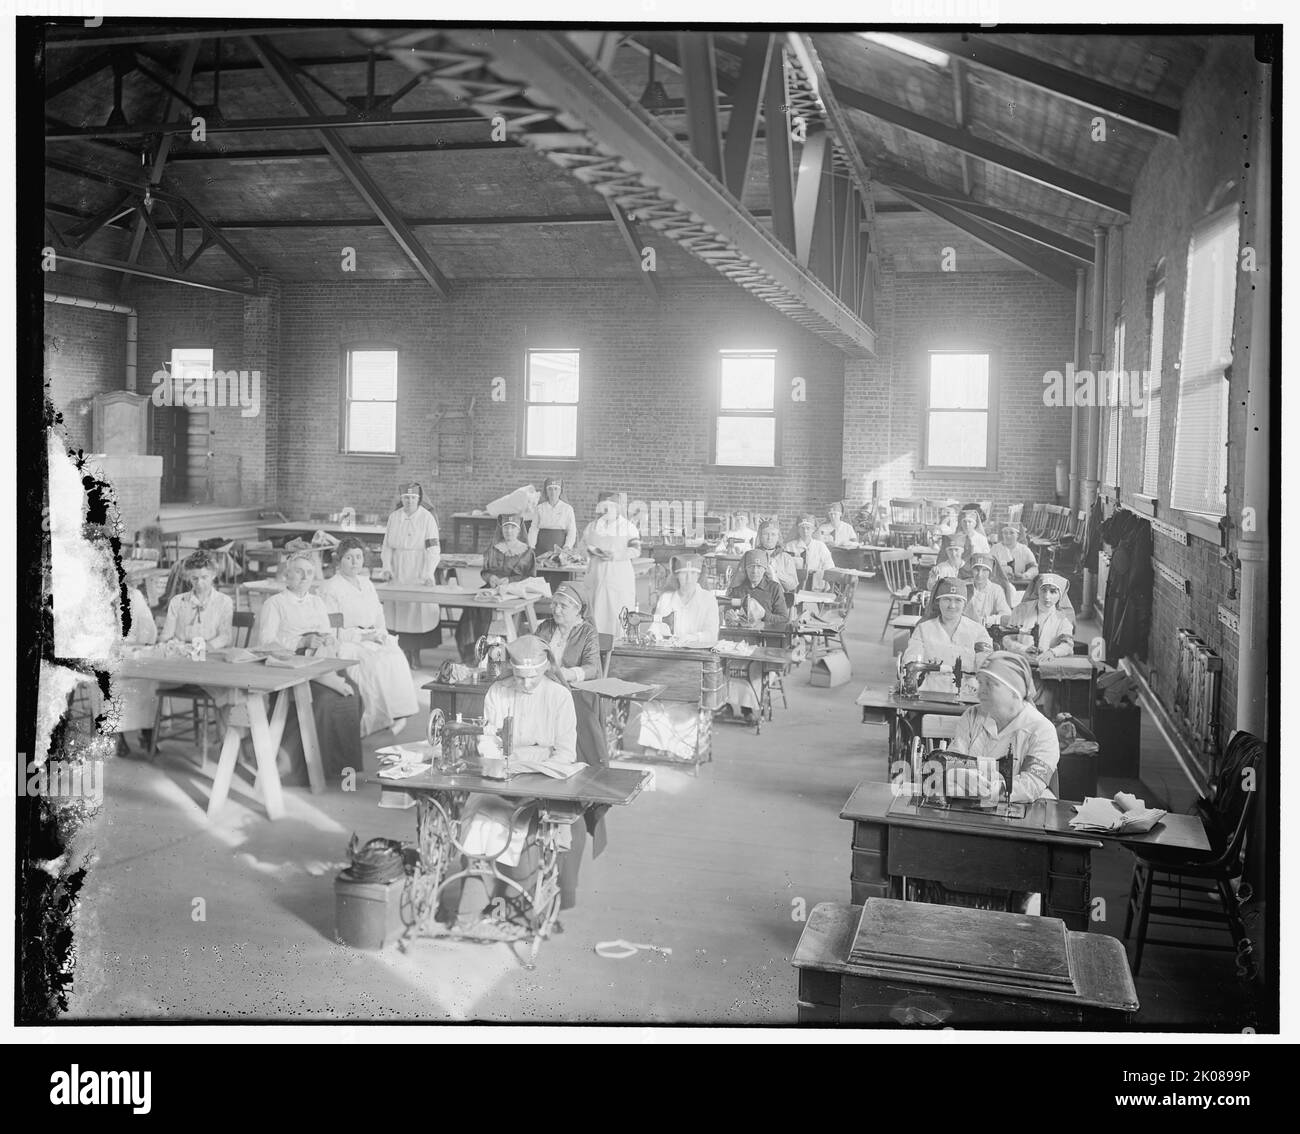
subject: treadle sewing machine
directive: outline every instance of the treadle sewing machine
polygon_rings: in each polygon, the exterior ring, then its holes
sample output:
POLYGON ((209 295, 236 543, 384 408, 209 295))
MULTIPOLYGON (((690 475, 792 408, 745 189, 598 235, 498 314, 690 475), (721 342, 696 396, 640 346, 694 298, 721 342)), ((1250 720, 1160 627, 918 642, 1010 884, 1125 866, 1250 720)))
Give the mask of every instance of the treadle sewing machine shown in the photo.
MULTIPOLYGON (((898 693, 899 697, 910 700, 919 699, 921 695, 920 686, 926 674, 943 672, 945 666, 937 661, 927 661, 923 659, 900 663, 898 693)), ((950 695, 943 691, 926 691, 926 696, 935 699, 945 698, 954 699, 961 693, 964 674, 960 658, 957 658, 950 669, 955 691, 950 695)))
POLYGON ((659 640, 645 629, 656 621, 654 614, 624 607, 619 613, 619 624, 628 643, 635 645, 657 645, 659 640))
POLYGON ((400 780, 368 778, 368 782, 399 788, 415 797, 418 858, 407 875, 400 908, 406 928, 398 947, 405 952, 415 937, 449 937, 483 941, 527 941, 529 950, 524 966, 533 970, 540 946, 553 930, 560 906, 559 867, 561 833, 593 806, 627 805, 642 791, 650 773, 588 766, 565 780, 534 772, 510 772, 512 732, 509 719, 495 732, 482 720, 450 720, 438 709, 429 714, 428 734, 433 756, 431 770, 400 780), (472 853, 464 846, 468 831, 465 812, 471 795, 491 795, 514 803, 508 829, 525 823, 540 853, 535 874, 523 883, 501 871, 499 861, 509 846, 509 837, 489 853, 472 853), (487 916, 464 929, 444 927, 436 918, 441 894, 448 885, 470 877, 481 878, 490 889, 500 882, 508 895, 494 915, 515 907, 515 917, 487 916), (470 754, 479 742, 500 751, 501 756, 470 754))

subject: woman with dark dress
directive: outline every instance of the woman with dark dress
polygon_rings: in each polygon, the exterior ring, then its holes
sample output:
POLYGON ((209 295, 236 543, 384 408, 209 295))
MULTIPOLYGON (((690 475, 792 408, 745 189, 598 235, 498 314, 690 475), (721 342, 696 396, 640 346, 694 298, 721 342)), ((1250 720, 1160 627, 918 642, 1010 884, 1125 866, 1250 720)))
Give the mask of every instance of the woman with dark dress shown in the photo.
MULTIPOLYGON (((576 714, 576 752, 578 761, 594 767, 606 765, 608 759, 607 740, 600 710, 601 702, 597 694, 571 689, 574 684, 598 678, 602 673, 597 630, 587 616, 587 604, 581 593, 571 582, 558 585, 553 597, 553 615, 538 627, 536 635, 546 646, 551 658, 550 677, 571 690, 576 714)), ((595 807, 586 812, 583 825, 575 824, 571 827, 572 846, 560 859, 561 909, 571 908, 576 902, 578 876, 587 835, 592 835, 593 859, 602 852, 606 844, 605 807, 595 807)))
MULTIPOLYGON (((535 555, 532 549, 519 538, 522 526, 520 516, 514 512, 501 515, 499 522, 501 537, 486 553, 482 572, 485 589, 500 587, 535 575, 535 555)), ((478 639, 490 629, 492 618, 491 610, 479 608, 465 608, 462 613, 456 632, 456 639, 462 662, 467 665, 477 665, 476 646, 478 639)))

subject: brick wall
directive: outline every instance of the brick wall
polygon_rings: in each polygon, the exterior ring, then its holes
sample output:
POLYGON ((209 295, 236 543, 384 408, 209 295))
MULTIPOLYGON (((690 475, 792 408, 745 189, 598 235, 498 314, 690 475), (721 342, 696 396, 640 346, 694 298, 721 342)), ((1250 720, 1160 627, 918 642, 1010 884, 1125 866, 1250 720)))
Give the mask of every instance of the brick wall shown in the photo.
POLYGON ((1043 375, 1073 359, 1074 295, 1025 271, 903 273, 885 268, 876 300, 878 346, 876 358, 845 361, 844 463, 850 501, 868 500, 873 480, 880 480, 881 497, 904 496, 993 500, 996 516, 1014 502, 1055 500, 1055 461, 1069 455, 1070 409, 1043 407, 1043 375), (922 467, 923 389, 930 349, 991 350, 999 399, 996 472, 928 472, 922 467))
POLYGON ((624 284, 560 281, 460 284, 450 300, 438 300, 425 284, 403 281, 284 285, 282 303, 278 506, 294 515, 352 505, 360 512, 386 512, 396 505, 396 484, 407 477, 422 480, 444 525, 451 512, 479 506, 510 490, 560 471, 581 524, 592 517, 598 489, 627 491, 629 499, 704 499, 711 510, 778 509, 785 518, 840 495, 843 355, 729 284, 707 282, 670 288, 656 306, 635 279, 624 284), (715 470, 708 465, 718 350, 743 347, 774 348, 778 353, 778 401, 783 424, 782 468, 774 472, 715 470), (517 455, 525 349, 544 346, 577 347, 582 351, 581 460, 572 464, 521 461, 517 455), (341 457, 338 452, 340 354, 344 343, 359 340, 393 342, 400 348, 398 459, 341 457), (441 409, 462 410, 475 397, 473 474, 450 463, 434 474, 434 415, 441 409), (492 401, 492 379, 505 377, 506 402, 492 401), (805 379, 806 401, 791 401, 791 381, 805 379))
MULTIPOLYGON (((1254 57, 1250 38, 1217 37, 1202 69, 1183 99, 1181 138, 1157 143, 1134 186, 1131 221, 1124 227, 1120 294, 1107 304, 1109 315, 1122 313, 1126 323, 1126 366, 1145 367, 1149 358, 1150 336, 1148 285, 1157 263, 1165 261, 1166 285, 1160 438, 1159 517, 1177 527, 1187 526, 1183 514, 1167 507, 1172 473, 1177 413, 1177 365, 1182 336, 1188 245, 1193 229, 1227 180, 1237 181, 1234 197, 1242 206, 1241 245, 1255 240, 1251 218, 1250 134, 1253 130, 1254 57)), ((1229 593, 1236 577, 1220 564, 1220 546, 1192 534, 1186 547, 1157 533, 1155 537, 1155 558, 1192 582, 1190 599, 1158 578, 1155 590, 1149 661, 1151 682, 1163 700, 1172 704, 1177 662, 1176 629, 1189 626, 1224 658, 1220 713, 1224 738, 1236 724, 1237 637, 1217 620, 1219 604, 1238 613, 1237 599, 1229 593)), ((1250 276, 1239 272, 1235 324, 1236 355, 1241 364, 1234 368, 1229 387, 1228 512, 1235 522, 1240 516, 1243 488, 1246 387, 1251 308, 1250 276)), ((1146 428, 1156 426, 1125 419, 1121 441, 1121 496, 1129 504, 1141 486, 1146 428)), ((1112 362, 1107 329, 1107 363, 1112 362)))
POLYGON ((47 396, 62 416, 67 443, 72 450, 90 451, 92 444, 92 417, 90 400, 95 394, 123 388, 125 384, 126 330, 124 315, 46 302, 44 307, 45 357, 45 381, 47 396))

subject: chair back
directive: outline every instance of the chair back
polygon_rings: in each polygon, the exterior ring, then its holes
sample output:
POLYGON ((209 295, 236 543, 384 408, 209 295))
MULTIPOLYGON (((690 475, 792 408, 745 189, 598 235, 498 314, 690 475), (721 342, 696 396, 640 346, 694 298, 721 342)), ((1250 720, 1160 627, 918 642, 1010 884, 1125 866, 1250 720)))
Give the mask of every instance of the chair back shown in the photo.
POLYGON ((887 588, 891 593, 908 592, 914 589, 915 583, 912 571, 913 558, 911 552, 906 550, 884 551, 879 553, 880 568, 887 588))
POLYGON ((255 619, 253 612, 249 611, 235 611, 232 617, 232 641, 234 646, 240 648, 247 648, 255 619))
POLYGON ((1221 864, 1231 866, 1240 857, 1246 838, 1251 814, 1257 798, 1265 743, 1254 735, 1243 730, 1238 730, 1233 733, 1225 750, 1220 768, 1212 780, 1210 796, 1198 809, 1209 813, 1211 844, 1217 847, 1222 839, 1222 852, 1218 860, 1221 864))
POLYGON ((924 523, 923 517, 926 501, 922 498, 892 498, 890 502, 890 510, 891 524, 920 525, 924 523))
POLYGON ((1024 503, 1008 506, 1008 522, 1019 524, 1022 522, 1024 503))

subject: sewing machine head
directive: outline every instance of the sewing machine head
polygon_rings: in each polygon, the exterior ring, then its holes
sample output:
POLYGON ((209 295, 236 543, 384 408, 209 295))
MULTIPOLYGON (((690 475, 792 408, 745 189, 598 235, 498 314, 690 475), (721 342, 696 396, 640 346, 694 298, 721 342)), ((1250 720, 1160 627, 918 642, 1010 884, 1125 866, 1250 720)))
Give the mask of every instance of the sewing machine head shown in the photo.
POLYGON ((498 635, 484 635, 479 638, 475 647, 476 656, 481 664, 486 660, 486 675, 488 679, 494 681, 501 677, 504 666, 508 659, 505 639, 498 635))
POLYGON ((655 618, 652 613, 630 610, 625 607, 620 611, 619 623, 628 642, 637 645, 654 645, 656 640, 643 629, 654 622, 655 618))
MULTIPOLYGON (((915 660, 904 663, 900 662, 900 671, 898 696, 908 699, 918 699, 920 695, 920 686, 926 674, 942 672, 945 664, 938 661, 915 660)), ((960 657, 952 664, 951 675, 956 693, 960 693, 964 676, 960 657)))
POLYGON ((435 770, 443 774, 455 774, 467 770, 466 756, 477 754, 483 757, 485 774, 490 774, 488 762, 495 760, 501 764, 502 778, 504 778, 504 762, 509 759, 512 743, 512 718, 507 718, 499 729, 491 728, 483 718, 465 718, 459 715, 453 720, 449 720, 443 710, 436 708, 430 712, 427 730, 435 770), (489 738, 483 742, 484 753, 479 751, 480 738, 489 738))

